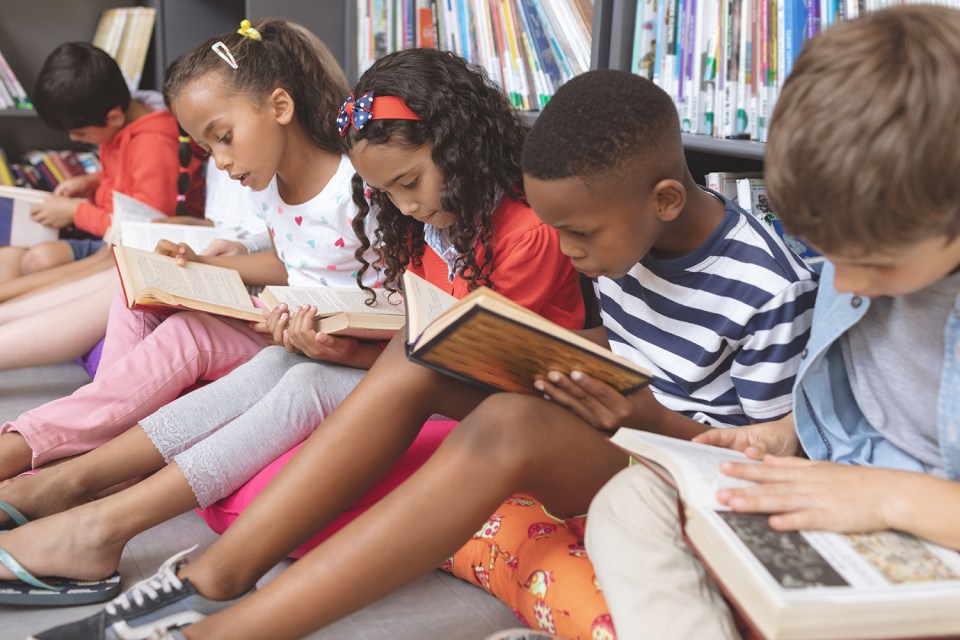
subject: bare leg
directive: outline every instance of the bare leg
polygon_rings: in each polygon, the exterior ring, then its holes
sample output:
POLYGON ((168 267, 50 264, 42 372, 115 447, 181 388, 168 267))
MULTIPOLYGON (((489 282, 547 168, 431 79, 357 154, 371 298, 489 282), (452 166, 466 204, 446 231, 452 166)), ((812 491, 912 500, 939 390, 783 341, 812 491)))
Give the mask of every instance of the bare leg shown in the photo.
POLYGON ((51 241, 40 243, 31 247, 21 259, 20 267, 22 275, 27 275, 61 265, 69 263, 74 261, 74 255, 70 245, 63 241, 51 241))
POLYGON ((0 280, 0 303, 11 299, 82 278, 97 272, 113 268, 113 260, 109 248, 104 247, 94 254, 80 261, 71 262, 4 282, 0 280))
POLYGON ((0 325, 0 370, 52 364, 71 360, 90 351, 105 334, 109 309, 117 287, 115 274, 110 271, 103 271, 78 282, 55 289, 35 297, 0 305, 0 323, 8 311, 16 311, 34 303, 41 306, 36 311, 0 325), (41 305, 51 302, 65 289, 77 294, 75 298, 62 300, 58 305, 45 309, 41 305), (39 341, 36 336, 45 336, 39 341))
POLYGON ((487 394, 481 390, 408 361, 403 353, 402 338, 393 341, 353 392, 318 428, 286 466, 228 530, 187 571, 199 581, 202 594, 212 598, 225 599, 245 593, 261 576, 325 524, 341 513, 381 477, 407 449, 428 417, 436 412, 457 419, 477 405, 487 394))
MULTIPOLYGON (((99 579, 116 571, 124 545, 135 535, 197 506, 192 490, 177 465, 173 462, 151 477, 120 492, 49 517, 34 521, 3 534, 3 547, 29 571, 38 576, 56 575, 84 579, 99 579)), ((13 575, 4 567, 0 567, 0 579, 10 579, 13 575)))
MULTIPOLYGON (((491 397, 461 423, 427 463, 406 482, 355 521, 286 570, 280 577, 238 604, 185 629, 189 638, 297 638, 361 608, 440 564, 464 543, 507 496, 518 492, 529 493, 543 502, 555 515, 570 516, 585 513, 592 498, 602 485, 627 463, 627 456, 607 443, 604 435, 558 406, 536 398, 502 394, 491 397)), ((208 586, 189 564, 183 572, 202 593, 208 586)))
POLYGON ((26 251, 26 248, 5 246, 0 248, 0 283, 4 283, 19 277, 22 275, 20 267, 21 260, 26 251))
MULTIPOLYGON (((87 453, 58 464, 42 468, 37 474, 13 478, 0 484, 0 499, 13 505, 31 520, 51 515, 90 501, 103 491, 120 483, 137 478, 164 467, 164 460, 154 444, 141 428, 137 425, 109 442, 87 453)), ((7 438, 18 438, 26 447, 26 442, 16 433, 0 435, 0 440, 7 438)))
POLYGON ((43 288, 8 301, 0 303, 0 325, 59 306, 68 301, 78 301, 104 287, 112 286, 114 291, 119 284, 115 271, 104 269, 78 279, 74 281, 59 282, 47 288, 43 288))
POLYGON ((32 464, 32 449, 23 437, 19 433, 11 432, 0 435, 0 477, 7 478, 23 472, 29 470, 32 464))

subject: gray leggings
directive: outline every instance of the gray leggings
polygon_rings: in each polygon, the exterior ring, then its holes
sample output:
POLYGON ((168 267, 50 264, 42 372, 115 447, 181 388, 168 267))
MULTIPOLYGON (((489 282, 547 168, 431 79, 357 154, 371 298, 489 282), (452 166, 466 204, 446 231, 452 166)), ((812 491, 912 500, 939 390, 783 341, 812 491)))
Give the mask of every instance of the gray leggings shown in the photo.
POLYGON ((281 346, 270 346, 226 376, 170 403, 139 423, 167 463, 176 461, 192 489, 202 509, 235 491, 264 467, 310 435, 359 383, 366 371, 319 362, 301 355, 287 353, 281 346))

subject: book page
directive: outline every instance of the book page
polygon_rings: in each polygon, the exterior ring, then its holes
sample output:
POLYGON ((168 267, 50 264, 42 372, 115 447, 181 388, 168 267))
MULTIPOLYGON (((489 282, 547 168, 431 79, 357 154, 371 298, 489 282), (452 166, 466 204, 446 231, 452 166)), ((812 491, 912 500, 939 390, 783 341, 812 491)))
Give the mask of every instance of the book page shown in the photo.
MULTIPOLYGON (((381 289, 376 290, 377 302, 375 306, 370 306, 365 303, 371 297, 368 292, 356 289, 325 287, 287 287, 270 285, 265 288, 265 293, 269 292, 276 299, 276 303, 286 303, 291 310, 303 306, 317 306, 318 316, 322 316, 340 312, 386 314, 403 314, 405 310, 404 302, 399 294, 389 295, 388 291, 381 289)), ((271 310, 275 306, 266 294, 263 298, 271 310)))
POLYGON ((30 247, 37 243, 58 239, 58 230, 51 227, 46 227, 36 222, 31 218, 30 212, 36 201, 28 200, 17 197, 8 197, 0 191, 0 246, 7 246, 30 247))
POLYGON ((121 249, 129 272, 133 273, 138 298, 142 288, 155 289, 182 298, 201 301, 244 310, 255 309, 239 275, 235 270, 190 262, 184 267, 178 266, 173 258, 125 247, 121 249))
POLYGON ((408 337, 411 342, 416 344, 416 340, 427 326, 443 313, 443 311, 457 303, 457 298, 441 290, 424 279, 409 271, 404 271, 403 278, 404 299, 407 311, 407 325, 408 337))
POLYGON ((214 240, 220 238, 235 239, 231 233, 212 227, 193 225, 167 224, 157 224, 150 222, 123 220, 120 227, 120 240, 122 245, 146 251, 153 251, 161 240, 166 240, 176 243, 182 243, 187 245, 197 253, 201 252, 214 240))
POLYGON ((716 494, 719 489, 749 486, 751 482, 726 476, 719 470, 720 463, 726 461, 760 464, 738 451, 687 441, 628 428, 620 428, 611 439, 613 443, 630 452, 658 463, 673 476, 683 499, 687 502, 715 510, 725 510, 730 509, 716 501, 716 494))
POLYGON ((124 221, 133 221, 148 222, 154 219, 166 217, 162 212, 130 196, 124 194, 118 191, 113 191, 113 224, 116 225, 124 221))

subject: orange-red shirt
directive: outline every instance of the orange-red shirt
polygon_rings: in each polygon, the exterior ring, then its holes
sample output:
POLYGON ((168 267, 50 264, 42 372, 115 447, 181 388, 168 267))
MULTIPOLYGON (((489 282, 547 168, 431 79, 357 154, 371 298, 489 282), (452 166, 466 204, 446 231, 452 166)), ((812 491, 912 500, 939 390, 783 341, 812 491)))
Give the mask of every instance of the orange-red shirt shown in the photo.
MULTIPOLYGON (((561 253, 558 232, 541 221, 529 206, 504 195, 492 219, 494 231, 492 241, 493 265, 490 278, 497 292, 563 327, 580 330, 584 325, 584 306, 577 274, 568 258, 561 253)), ((468 282, 456 275, 451 283, 448 278, 448 265, 428 246, 424 252, 421 270, 409 265, 410 270, 457 298, 462 298, 469 293, 468 282)), ((482 265, 485 261, 482 245, 477 242, 477 261, 482 265)))
MULTIPOLYGON (((90 202, 81 203, 77 208, 74 222, 77 227, 101 237, 111 225, 113 207, 112 200, 115 189, 172 216, 177 205, 177 182, 180 168, 178 156, 178 128, 174 116, 167 110, 158 110, 142 116, 120 129, 112 139, 100 146, 100 184, 90 202)), ((192 177, 190 190, 187 195, 188 210, 195 215, 203 215, 203 182, 199 178, 202 162, 199 157, 193 156, 188 171, 192 177)))

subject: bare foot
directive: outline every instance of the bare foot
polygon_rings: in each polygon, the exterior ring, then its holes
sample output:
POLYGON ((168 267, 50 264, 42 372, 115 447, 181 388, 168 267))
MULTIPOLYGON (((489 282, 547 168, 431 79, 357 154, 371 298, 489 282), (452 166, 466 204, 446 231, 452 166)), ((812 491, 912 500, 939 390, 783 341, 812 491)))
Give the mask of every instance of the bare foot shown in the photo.
MULTIPOLYGON (((113 523, 99 514, 95 502, 69 511, 34 521, 5 533, 0 538, 0 546, 29 571, 37 577, 51 576, 81 579, 101 579, 110 575, 117 569, 126 540, 118 539, 113 523)), ((12 573, 0 564, 0 579, 13 579, 12 573)))
MULTIPOLYGON (((19 476, 0 482, 0 500, 9 503, 31 520, 41 518, 65 511, 79 505, 89 502, 92 498, 74 489, 69 482, 65 482, 53 468, 44 468, 34 474, 19 476)), ((0 522, 8 519, 1 511, 0 522)))

